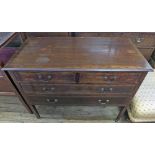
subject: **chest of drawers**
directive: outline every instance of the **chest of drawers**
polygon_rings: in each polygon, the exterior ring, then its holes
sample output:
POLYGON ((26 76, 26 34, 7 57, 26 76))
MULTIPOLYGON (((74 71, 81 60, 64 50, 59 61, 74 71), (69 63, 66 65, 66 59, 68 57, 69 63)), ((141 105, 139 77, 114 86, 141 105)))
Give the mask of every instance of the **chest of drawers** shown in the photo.
POLYGON ((100 105, 101 107, 110 106, 117 106, 122 108, 116 119, 118 121, 123 114, 144 78, 148 71, 153 70, 144 58, 128 39, 114 38, 74 38, 56 37, 54 38, 31 38, 25 45, 10 61, 3 69, 12 79, 21 93, 22 97, 26 100, 28 105, 31 107, 38 119, 41 116, 34 105, 50 105, 57 106, 61 105, 65 106, 72 105, 80 106, 82 105, 93 106, 100 105))

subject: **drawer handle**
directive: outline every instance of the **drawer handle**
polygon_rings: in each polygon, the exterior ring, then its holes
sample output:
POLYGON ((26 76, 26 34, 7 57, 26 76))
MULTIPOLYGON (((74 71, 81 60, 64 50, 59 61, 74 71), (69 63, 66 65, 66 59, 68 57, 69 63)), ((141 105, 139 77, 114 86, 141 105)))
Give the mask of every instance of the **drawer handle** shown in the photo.
POLYGON ((113 80, 117 80, 117 76, 113 76, 110 78, 113 82, 113 80))
POLYGON ((108 99, 104 101, 100 99, 99 98, 98 102, 103 105, 104 105, 110 102, 110 100, 108 99))
POLYGON ((139 43, 140 43, 145 39, 143 38, 139 38, 141 37, 137 38, 136 37, 136 42, 139 43))
POLYGON ((102 77, 104 78, 104 80, 112 81, 117 80, 118 77, 116 76, 108 76, 110 77, 107 76, 102 77))
POLYGON ((104 92, 102 93, 107 92, 112 92, 113 90, 113 88, 109 88, 105 89, 106 88, 101 88, 101 92, 104 92))
POLYGON ((49 75, 47 77, 48 80, 52 79, 52 77, 53 76, 49 75))
MULTIPOLYGON (((38 79, 40 80, 44 80, 42 75, 38 75, 38 79)), ((47 77, 47 80, 51 80, 52 78, 51 74, 50 76, 49 74, 47 77)))
POLYGON ((49 88, 43 87, 42 90, 45 91, 51 91, 49 90, 53 91, 56 89, 53 87, 49 88))
POLYGON ((38 75, 38 79, 41 80, 42 80, 43 76, 42 78, 42 75, 38 75))
POLYGON ((103 77, 105 81, 106 80, 109 78, 106 76, 103 77))
POLYGON ((51 99, 47 98, 46 101, 50 103, 54 103, 58 102, 58 99, 51 99))

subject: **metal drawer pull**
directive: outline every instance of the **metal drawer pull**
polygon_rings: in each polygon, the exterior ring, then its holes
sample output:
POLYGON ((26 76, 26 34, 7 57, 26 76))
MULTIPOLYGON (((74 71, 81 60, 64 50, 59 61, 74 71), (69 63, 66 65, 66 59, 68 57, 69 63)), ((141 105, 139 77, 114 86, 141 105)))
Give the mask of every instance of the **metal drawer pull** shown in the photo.
POLYGON ((54 103, 58 102, 58 99, 51 99, 47 98, 46 101, 50 103, 54 103))
POLYGON ((45 91, 51 91, 49 90, 53 91, 56 89, 53 87, 49 88, 43 87, 42 90, 45 91))
POLYGON ((38 75, 38 79, 41 80, 42 79, 42 75, 38 75))
POLYGON ((109 88, 105 89, 106 88, 101 88, 101 92, 112 92, 113 90, 113 88, 109 88))
POLYGON ((48 80, 52 79, 52 77, 53 76, 49 75, 47 77, 48 80))
POLYGON ((109 76, 105 76, 103 77, 105 81, 106 80, 112 81, 117 79, 119 77, 115 76, 111 76, 107 77, 109 76))
POLYGON ((103 77, 105 81, 106 80, 109 78, 106 76, 103 77))
POLYGON ((136 38, 136 42, 139 43, 140 43, 145 39, 143 38, 136 38))
MULTIPOLYGON (((43 76, 42 75, 38 75, 38 79, 41 80, 43 80, 43 76)), ((49 80, 53 79, 52 78, 51 74, 50 76, 49 74, 46 79, 49 80)), ((45 79, 44 78, 44 80, 45 80, 45 79)))
POLYGON ((114 80, 118 79, 117 78, 117 76, 113 76, 109 79, 114 80))
POLYGON ((104 105, 110 102, 110 100, 108 100, 108 99, 104 101, 100 99, 98 101, 100 104, 104 105))

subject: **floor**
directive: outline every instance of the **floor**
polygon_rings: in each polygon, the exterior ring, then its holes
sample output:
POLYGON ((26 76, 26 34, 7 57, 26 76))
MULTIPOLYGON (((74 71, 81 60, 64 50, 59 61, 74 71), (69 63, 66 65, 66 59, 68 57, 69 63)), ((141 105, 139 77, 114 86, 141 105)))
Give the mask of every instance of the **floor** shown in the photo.
MULTIPOLYGON (((38 106, 37 108, 41 115, 41 119, 37 119, 33 114, 29 114, 26 110, 21 104, 17 97, 12 97, 14 96, 8 97, 4 96, 0 96, 0 123, 4 122, 5 123, 9 122, 26 123, 109 123, 113 122, 117 115, 119 110, 117 107, 108 107, 104 108, 97 106, 99 107, 86 107, 80 106, 78 107, 74 106, 56 107, 42 106, 38 106)), ((128 118, 126 115, 119 121, 122 122, 129 122, 128 118)))

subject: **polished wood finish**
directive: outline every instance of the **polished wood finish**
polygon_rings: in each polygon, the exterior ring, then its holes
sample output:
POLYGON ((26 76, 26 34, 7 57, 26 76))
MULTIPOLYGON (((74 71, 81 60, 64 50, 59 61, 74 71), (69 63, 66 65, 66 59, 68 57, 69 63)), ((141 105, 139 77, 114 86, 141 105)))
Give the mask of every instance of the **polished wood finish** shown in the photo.
POLYGON ((57 94, 62 95, 64 96, 69 94, 72 95, 80 95, 82 96, 83 94, 88 95, 97 95, 101 96, 110 95, 114 95, 112 96, 118 95, 122 96, 122 95, 126 96, 130 96, 135 87, 134 85, 126 85, 128 86, 120 85, 103 85, 105 86, 99 85, 84 85, 70 84, 72 85, 66 84, 30 84, 26 84, 20 83, 22 90, 23 88, 24 93, 29 94, 48 94, 53 95, 57 94))
POLYGON ((8 70, 17 70, 28 71, 87 71, 146 71, 151 70, 150 66, 137 49, 132 45, 128 39, 116 38, 110 39, 112 38, 98 38, 100 37, 94 38, 79 38, 49 37, 45 38, 30 38, 23 48, 22 51, 17 54, 17 56, 14 56, 14 61, 13 61, 4 67, 8 70))
POLYGON ((147 60, 150 60, 152 54, 155 49, 155 33, 151 32, 150 33, 144 32, 76 32, 75 35, 77 37, 115 37, 128 38, 136 45, 139 50, 144 56, 147 60), (150 49, 150 50, 146 50, 146 49, 150 49), (154 50, 151 50, 152 48, 154 50))
POLYGON ((18 81, 24 81, 33 82, 37 81, 40 82, 57 83, 63 84, 64 83, 68 83, 68 84, 72 83, 91 84, 114 84, 133 84, 137 83, 139 78, 142 75, 136 72, 123 72, 125 71, 119 72, 96 72, 94 78, 94 72, 78 72, 78 80, 77 77, 77 73, 75 72, 46 72, 35 72, 17 71, 13 73, 15 74, 14 75, 18 81))
POLYGON ((138 80, 141 75, 140 73, 134 72, 123 72, 125 71, 119 72, 114 72, 110 71, 112 72, 99 72, 95 73, 95 77, 93 72, 88 72, 82 73, 80 74, 80 78, 79 83, 86 84, 110 84, 108 85, 115 84, 115 85, 122 84, 134 84, 138 83, 138 80))
POLYGON ((33 111, 38 119, 40 116, 35 106, 35 105, 39 104, 43 105, 46 104, 55 106, 60 105, 84 105, 95 106, 93 105, 109 106, 113 105, 123 107, 117 118, 118 121, 123 114, 147 73, 148 71, 152 71, 151 67, 142 55, 133 44, 130 40, 116 37, 115 38, 109 37, 96 37, 92 38, 88 37, 74 37, 70 38, 62 37, 45 37, 43 38, 30 38, 25 44, 3 69, 9 74, 18 89, 33 111))
POLYGON ((124 106, 126 99, 125 97, 101 97, 103 96, 97 97, 91 97, 87 96, 83 97, 80 96, 76 97, 67 97, 57 96, 51 97, 47 95, 48 96, 30 96, 26 97, 31 101, 29 103, 33 105, 33 104, 38 105, 52 105, 56 106, 61 105, 65 106, 72 105, 83 106, 81 105, 90 106, 94 106, 99 105, 108 106, 117 105, 115 106, 122 105, 124 106))
POLYGON ((14 72, 14 74, 17 80, 20 81, 36 82, 35 81, 41 82, 56 83, 75 83, 75 79, 76 73, 72 72, 74 73, 66 72, 59 72, 61 73, 55 72, 50 73, 52 72, 22 72, 18 71, 20 72, 14 72))
POLYGON ((150 60, 152 54, 154 50, 154 48, 139 48, 141 47, 138 48, 139 50, 147 60, 150 60))

